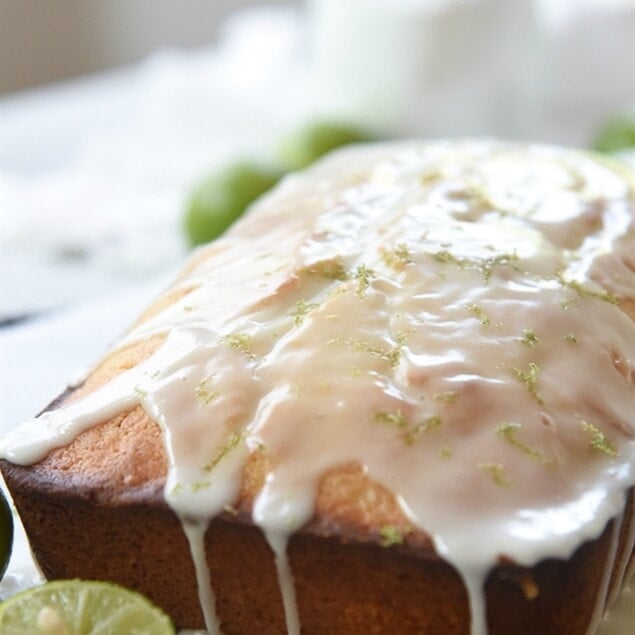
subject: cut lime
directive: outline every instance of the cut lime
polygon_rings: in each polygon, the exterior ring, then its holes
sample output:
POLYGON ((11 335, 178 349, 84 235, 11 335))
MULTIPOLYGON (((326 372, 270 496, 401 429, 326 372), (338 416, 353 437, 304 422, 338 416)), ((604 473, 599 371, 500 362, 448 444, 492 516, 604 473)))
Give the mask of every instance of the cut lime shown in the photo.
POLYGON ((11 553, 13 534, 13 519, 11 510, 1 490, 0 491, 0 579, 2 579, 8 565, 11 553))
POLYGON ((93 581, 62 580, 47 583, 19 594, 0 605, 0 632, 6 635, 173 635, 175 630, 170 620, 162 611, 141 595, 111 583, 93 581))

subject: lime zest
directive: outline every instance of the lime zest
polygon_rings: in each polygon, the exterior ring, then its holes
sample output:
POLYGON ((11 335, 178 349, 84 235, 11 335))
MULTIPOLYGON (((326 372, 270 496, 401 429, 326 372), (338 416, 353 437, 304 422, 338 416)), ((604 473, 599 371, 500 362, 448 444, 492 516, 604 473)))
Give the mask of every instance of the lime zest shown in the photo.
POLYGON ((409 431, 404 435, 404 439, 407 445, 412 445, 420 434, 426 433, 442 424, 442 418, 438 415, 432 415, 417 424, 409 431))
POLYGON ((312 311, 320 307, 319 303, 311 303, 301 300, 296 303, 295 308, 293 315, 293 322, 295 326, 301 325, 306 315, 307 315, 312 311))
POLYGON ((404 265, 412 263, 412 258, 409 249, 405 243, 402 243, 393 248, 382 251, 382 259, 386 266, 394 269, 398 269, 404 266, 404 265))
POLYGON ((511 422, 503 422, 496 430, 496 434, 512 445, 520 450, 529 457, 541 463, 547 463, 551 461, 545 455, 518 439, 517 435, 522 428, 522 424, 511 422))
POLYGON ((480 320, 481 325, 486 326, 491 326, 491 319, 483 309, 479 305, 475 304, 466 305, 466 309, 476 317, 480 320))
POLYGON ((198 385, 195 390, 195 394, 197 397, 201 405, 208 405, 220 395, 217 391, 210 389, 209 384, 212 378, 211 376, 200 381, 198 385))
POLYGON ((369 268, 363 263, 358 266, 355 272, 354 277, 356 281, 356 290, 355 292, 359 299, 363 300, 370 283, 371 278, 375 276, 376 274, 374 270, 369 268))
POLYGON ((482 471, 489 473, 494 483, 502 487, 509 487, 512 485, 512 481, 505 478, 504 473, 504 468, 503 464, 496 462, 481 462, 476 465, 482 471))
POLYGON ((375 412, 372 416, 372 421, 376 423, 381 423, 402 428, 408 426, 408 421, 404 414, 399 409, 396 412, 392 413, 385 411, 381 411, 375 412))
POLYGON ((203 468, 205 471, 210 472, 233 450, 244 441, 247 435, 247 431, 243 430, 239 432, 232 432, 226 442, 215 457, 207 464, 203 468))
POLYGON ((530 348, 534 348, 539 342, 539 339, 536 335, 533 329, 524 329, 522 333, 522 337, 516 339, 515 341, 521 343, 530 348))
POLYGON ((537 391, 537 382, 539 370, 538 365, 533 362, 529 362, 529 370, 525 371, 516 367, 513 368, 513 373, 518 380, 523 383, 528 392, 541 404, 544 404, 544 401, 537 391))
POLYGON ((590 444, 593 449, 597 451, 613 457, 619 456, 619 453, 610 439, 595 425, 584 420, 580 420, 580 424, 582 428, 590 437, 590 444))
POLYGON ((380 545, 383 547, 390 547, 396 545, 402 544, 404 540, 403 533, 399 529, 399 528, 393 525, 384 525, 380 530, 380 534, 381 540, 380 545))

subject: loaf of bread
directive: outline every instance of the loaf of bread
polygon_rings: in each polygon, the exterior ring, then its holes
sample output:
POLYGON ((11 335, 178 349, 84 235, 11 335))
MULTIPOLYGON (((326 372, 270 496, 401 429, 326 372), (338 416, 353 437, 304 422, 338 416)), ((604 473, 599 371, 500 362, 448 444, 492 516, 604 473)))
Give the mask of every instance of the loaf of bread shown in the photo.
POLYGON ((425 635, 579 635, 594 633, 603 613, 632 571, 635 535, 635 174, 622 164, 571 149, 474 140, 449 142, 380 144, 343 150, 283 181, 222 238, 196 252, 172 288, 157 300, 76 388, 70 390, 36 418, 17 427, 0 442, 1 467, 45 576, 109 579, 141 591, 170 613, 178 626, 234 634, 415 633, 425 635))

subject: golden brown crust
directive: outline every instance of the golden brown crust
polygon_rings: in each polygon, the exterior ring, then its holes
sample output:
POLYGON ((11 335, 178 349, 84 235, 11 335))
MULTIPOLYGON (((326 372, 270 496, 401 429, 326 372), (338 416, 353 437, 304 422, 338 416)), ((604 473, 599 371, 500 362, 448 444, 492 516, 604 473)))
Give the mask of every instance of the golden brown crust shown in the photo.
MULTIPOLYGON (((32 546, 45 575, 50 578, 82 577, 114 580, 146 594, 171 614, 179 627, 203 627, 197 596, 194 570, 180 522, 155 491, 133 500, 112 504, 83 490, 65 487, 49 474, 0 462, 30 537, 32 546)), ((347 528, 347 521, 361 511, 329 506, 339 520, 316 519, 291 539, 289 550, 304 633, 420 633, 424 635, 468 635, 469 612, 465 590, 457 572, 423 544, 407 543, 386 548, 347 528)), ((547 560, 529 569, 503 562, 490 573, 486 584, 489 630, 492 635, 571 635, 585 633, 612 540, 610 525, 598 540, 586 543, 568 560, 547 560)), ((213 580, 222 580, 216 587, 218 611, 225 633, 284 633, 284 618, 272 554, 260 530, 253 525, 243 510, 229 511, 213 521, 206 536, 207 556, 213 580)), ((332 477, 343 490, 350 493, 363 486, 352 468, 332 477)), ((626 547, 627 521, 621 531, 620 551, 626 547)), ((633 519, 633 501, 630 497, 626 519, 633 519)), ((479 535, 473 538, 478 549, 479 535)))

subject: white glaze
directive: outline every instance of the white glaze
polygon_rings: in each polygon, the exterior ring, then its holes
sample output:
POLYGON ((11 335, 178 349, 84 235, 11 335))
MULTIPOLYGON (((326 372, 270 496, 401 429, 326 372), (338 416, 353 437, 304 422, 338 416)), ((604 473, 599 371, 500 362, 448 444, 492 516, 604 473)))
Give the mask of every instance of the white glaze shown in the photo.
POLYGON ((528 567, 547 557, 568 558, 581 543, 599 536, 609 520, 622 514, 626 490, 635 483, 635 325, 607 294, 633 298, 635 272, 625 261, 633 257, 633 174, 571 151, 488 142, 460 142, 422 145, 406 144, 346 151, 285 182, 201 258, 176 285, 189 293, 130 332, 120 347, 160 334, 168 334, 164 344, 148 359, 72 405, 27 423, 1 440, 0 455, 19 464, 33 463, 87 428, 139 402, 163 429, 169 466, 165 498, 182 518, 205 523, 238 498, 241 471, 251 451, 265 451, 270 468, 254 506, 254 522, 262 527, 275 554, 289 632, 298 632, 291 576, 285 553, 288 536, 312 518, 319 479, 328 471, 354 462, 395 494, 408 520, 430 534, 437 552, 461 572, 469 595, 473 635, 487 632, 482 587, 486 574, 503 554, 528 567), (605 443, 594 450, 591 442, 602 432, 605 443), (517 424, 506 436, 499 431, 502 424, 517 424), (473 536, 482 536, 475 550, 473 536))
POLYGON ((208 521, 191 521, 187 519, 181 519, 183 529, 189 544, 191 554, 195 569, 199 599, 203 613, 207 632, 213 634, 220 633, 220 627, 215 608, 215 597, 207 564, 205 544, 205 534, 208 527, 208 521))
POLYGON ((282 598, 285 616, 287 635, 300 635, 300 622, 296 599, 294 582, 287 551, 289 532, 271 531, 263 529, 266 539, 274 554, 279 587, 282 598))

